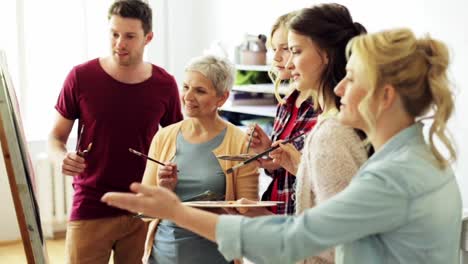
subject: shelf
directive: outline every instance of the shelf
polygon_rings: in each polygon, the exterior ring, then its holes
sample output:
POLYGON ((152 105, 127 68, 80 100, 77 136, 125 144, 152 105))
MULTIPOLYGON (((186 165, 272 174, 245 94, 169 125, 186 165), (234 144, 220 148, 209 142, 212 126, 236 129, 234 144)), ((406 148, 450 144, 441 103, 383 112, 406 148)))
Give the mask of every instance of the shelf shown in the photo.
MULTIPOLYGON (((250 92, 255 93, 265 93, 274 94, 274 85, 270 83, 271 84, 259 84, 239 85, 234 85, 232 89, 234 91, 250 92)), ((290 89, 289 85, 280 85, 279 90, 280 94, 286 94, 289 90, 290 89)))
MULTIPOLYGON (((221 111, 254 115, 257 116, 268 117, 275 118, 276 112, 277 104, 265 105, 232 105, 232 101, 227 100, 225 104, 221 107, 221 111)), ((274 94, 274 85, 271 83, 267 83, 265 84, 259 84, 237 85, 233 85, 232 91, 255 93, 274 94)), ((254 65, 236 64, 236 70, 257 71, 263 72, 267 72, 271 69, 272 65, 254 65)), ((289 85, 280 85, 280 94, 286 94, 289 89, 289 85)))
POLYGON ((236 70, 256 71, 260 71, 267 72, 271 69, 271 65, 250 65, 240 64, 236 64, 236 70))
POLYGON ((226 111, 240 113, 255 115, 260 116, 271 117, 275 117, 277 105, 257 105, 259 106, 253 105, 238 105, 232 106, 230 102, 228 100, 221 108, 222 111, 226 111))

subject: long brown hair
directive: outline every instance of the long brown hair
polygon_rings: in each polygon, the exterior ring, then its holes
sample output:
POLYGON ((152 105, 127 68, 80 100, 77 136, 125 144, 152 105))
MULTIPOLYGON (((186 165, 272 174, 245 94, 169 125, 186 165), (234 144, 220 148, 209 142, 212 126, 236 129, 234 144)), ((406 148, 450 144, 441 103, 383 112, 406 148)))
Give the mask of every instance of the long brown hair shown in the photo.
MULTIPOLYGON (((333 3, 331 4, 322 4, 300 10, 295 17, 293 17, 289 24, 289 29, 298 34, 309 37, 323 51, 328 55, 328 63, 320 78, 320 86, 318 90, 318 96, 323 95, 324 102, 333 101, 338 109, 340 105, 340 98, 336 96, 333 90, 336 85, 343 79, 346 74, 345 66, 347 61, 345 53, 346 46, 349 40, 358 35, 366 33, 366 29, 359 23, 353 21, 348 9, 342 5, 333 3)), ((317 98, 314 99, 317 105, 317 98)))

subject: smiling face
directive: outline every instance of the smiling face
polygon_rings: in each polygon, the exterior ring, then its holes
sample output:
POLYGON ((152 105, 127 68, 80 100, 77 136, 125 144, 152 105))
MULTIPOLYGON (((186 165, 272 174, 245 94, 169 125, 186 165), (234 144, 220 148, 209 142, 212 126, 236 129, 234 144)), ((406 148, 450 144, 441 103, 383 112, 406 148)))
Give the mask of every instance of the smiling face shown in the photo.
POLYGON ((126 18, 116 15, 112 15, 109 21, 111 42, 112 58, 119 66, 129 66, 141 63, 143 60, 144 46, 152 39, 153 33, 151 32, 145 35, 143 29, 141 20, 133 18, 126 18))
POLYGON ((291 74, 297 89, 302 91, 310 89, 317 89, 320 82, 320 77, 328 61, 327 57, 309 37, 290 31, 288 33, 288 43, 291 54, 290 58, 287 64, 287 68, 291 71, 291 74))
POLYGON ((286 80, 291 78, 291 72, 285 68, 288 59, 289 61, 290 53, 288 46, 288 34, 287 30, 284 26, 280 26, 273 34, 271 39, 271 43, 272 49, 274 55, 273 60, 273 65, 278 75, 278 78, 282 80, 286 80))
POLYGON ((186 71, 185 78, 181 95, 184 108, 186 115, 190 117, 195 117, 199 118, 216 116, 217 112, 217 109, 222 106, 227 99, 229 93, 227 92, 221 96, 217 95, 217 92, 211 81, 201 73, 197 71, 186 71))
POLYGON ((359 57, 354 54, 352 54, 348 62, 346 68, 346 75, 338 84, 335 88, 335 92, 337 96, 341 97, 341 105, 338 117, 339 121, 343 124, 366 131, 368 130, 361 113, 358 108, 361 102, 367 94, 370 83, 365 72, 364 66, 359 57))

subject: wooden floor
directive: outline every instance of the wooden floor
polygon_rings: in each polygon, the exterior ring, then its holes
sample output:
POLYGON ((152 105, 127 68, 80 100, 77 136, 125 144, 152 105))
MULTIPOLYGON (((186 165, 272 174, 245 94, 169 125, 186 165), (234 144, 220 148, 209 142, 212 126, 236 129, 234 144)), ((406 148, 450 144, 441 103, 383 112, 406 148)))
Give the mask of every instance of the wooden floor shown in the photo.
MULTIPOLYGON (((16 242, 6 243, 0 244, 0 263, 11 264, 27 264, 24 250, 22 242, 20 241, 16 242)), ((64 239, 57 239, 55 240, 47 240, 46 243, 50 264, 61 264, 65 263, 64 255, 65 241, 64 239)), ((113 263, 112 259, 109 263, 113 263)))
MULTIPOLYGON (((23 242, 19 241, 5 244, 0 244, 0 263, 11 264, 27 264, 27 263, 22 243, 23 242)), ((55 240, 47 240, 46 243, 50 264, 61 264, 65 263, 64 255, 65 241, 64 239, 57 239, 55 240)), ((244 259, 244 264, 254 264, 248 261, 244 259)), ((110 264, 114 263, 111 256, 110 264)))
MULTIPOLYGON (((22 242, 18 241, 19 242, 9 242, 5 244, 0 244, 0 263, 19 263, 17 264, 27 263, 25 254, 22 242)), ((57 240, 47 240, 46 243, 48 254, 49 256, 50 264, 55 264, 64 263, 64 243, 65 245, 64 239, 59 239, 57 240)))

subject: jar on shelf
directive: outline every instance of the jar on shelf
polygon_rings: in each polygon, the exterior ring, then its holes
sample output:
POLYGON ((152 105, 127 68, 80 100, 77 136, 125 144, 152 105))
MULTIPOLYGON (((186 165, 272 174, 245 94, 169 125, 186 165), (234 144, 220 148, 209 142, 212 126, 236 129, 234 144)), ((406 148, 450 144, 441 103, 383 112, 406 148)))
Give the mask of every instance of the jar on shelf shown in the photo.
POLYGON ((262 34, 256 36, 254 35, 246 35, 244 41, 240 47, 240 63, 247 65, 266 65, 266 55, 267 51, 266 46, 266 36, 262 34))

